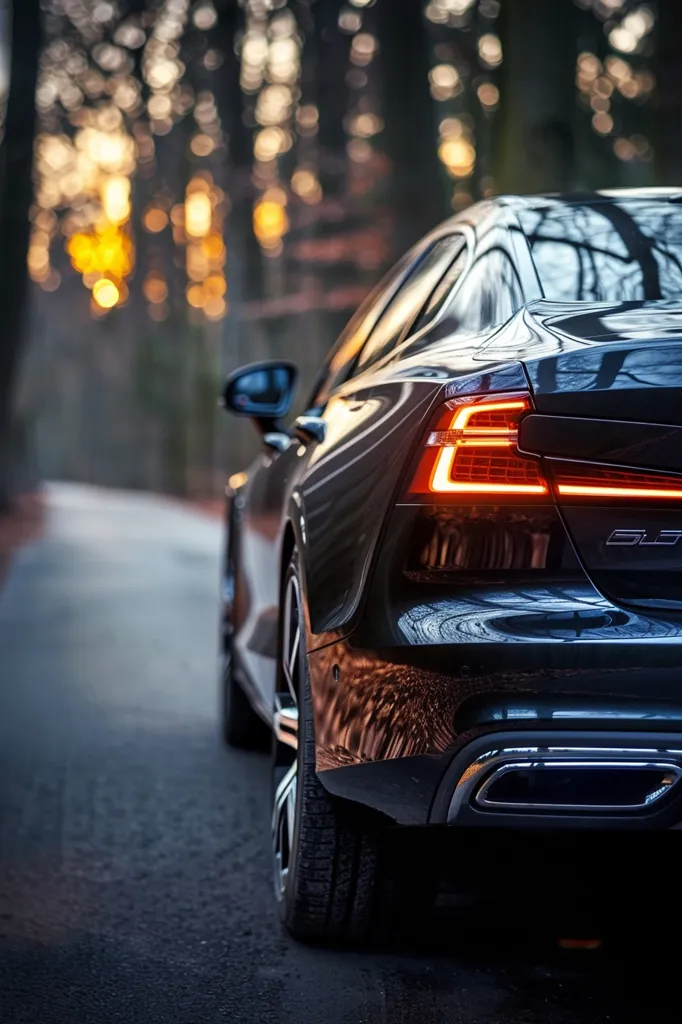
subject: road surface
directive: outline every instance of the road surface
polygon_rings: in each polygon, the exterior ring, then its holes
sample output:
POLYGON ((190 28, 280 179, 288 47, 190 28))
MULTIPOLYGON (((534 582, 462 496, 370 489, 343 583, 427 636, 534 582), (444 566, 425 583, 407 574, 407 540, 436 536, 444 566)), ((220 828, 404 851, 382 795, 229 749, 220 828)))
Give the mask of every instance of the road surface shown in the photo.
MULTIPOLYGON (((666 1010, 666 973, 651 941, 635 930, 615 956, 558 954, 551 942, 536 942, 525 920, 485 920, 482 937, 458 935, 445 924, 437 942, 360 950, 315 949, 296 944, 281 931, 274 912, 268 861, 268 758, 225 750, 219 742, 216 715, 216 632, 220 524, 161 499, 64 485, 49 488, 50 509, 45 537, 18 553, 0 595, 0 1015, 3 1024, 110 1024, 209 1024, 226 1021, 248 1024, 418 1024, 490 1022, 556 1024, 677 1019, 676 1009, 666 1010)), ((665 873, 652 879, 654 890, 663 883, 665 873)))

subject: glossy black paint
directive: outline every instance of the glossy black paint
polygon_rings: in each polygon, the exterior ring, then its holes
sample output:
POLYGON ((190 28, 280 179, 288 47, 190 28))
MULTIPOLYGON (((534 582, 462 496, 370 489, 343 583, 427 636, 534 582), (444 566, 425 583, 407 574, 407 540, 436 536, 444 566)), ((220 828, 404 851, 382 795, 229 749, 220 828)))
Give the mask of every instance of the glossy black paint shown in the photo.
MULTIPOLYGON (((521 427, 520 447, 541 457, 548 475, 556 458, 673 474, 682 474, 682 302, 642 298, 603 302, 547 302, 519 223, 520 212, 546 201, 505 198, 478 205, 434 232, 411 258, 416 261, 431 242, 458 233, 467 240, 467 266, 449 297, 428 303, 392 347, 360 367, 358 359, 385 307, 410 278, 404 262, 380 287, 343 336, 308 405, 322 427, 304 435, 294 427, 287 441, 264 449, 246 474, 233 479, 233 545, 238 570, 235 651, 252 701, 266 719, 272 714, 281 578, 294 544, 301 554, 309 666, 315 716, 318 772, 331 791, 369 805, 401 823, 425 823, 454 756, 471 740, 505 728, 627 731, 646 733, 654 720, 682 736, 682 617, 677 614, 682 545, 607 545, 614 530, 642 530, 644 538, 682 528, 682 502, 666 506, 542 500, 533 503, 430 501, 408 495, 408 486, 426 434, 441 403, 461 395, 528 391, 535 407, 521 427), (501 279, 509 294, 478 301, 472 286, 468 315, 460 298, 491 251, 502 254, 501 279), (517 308, 504 322, 487 326, 474 320, 511 303, 517 308)), ((605 206, 622 242, 633 209, 658 209, 667 196, 590 197, 595 207, 605 206)), ((639 215, 636 253, 647 242, 639 215)))
POLYGON ((682 430, 680 426, 575 417, 553 416, 532 413, 524 418, 519 429, 519 447, 521 451, 560 458, 613 464, 627 467, 676 472, 682 471, 682 430))
POLYGON ((658 613, 676 617, 682 613, 682 507, 674 509, 621 507, 585 509, 578 506, 566 507, 563 512, 566 524, 596 585, 618 603, 646 613, 658 613))

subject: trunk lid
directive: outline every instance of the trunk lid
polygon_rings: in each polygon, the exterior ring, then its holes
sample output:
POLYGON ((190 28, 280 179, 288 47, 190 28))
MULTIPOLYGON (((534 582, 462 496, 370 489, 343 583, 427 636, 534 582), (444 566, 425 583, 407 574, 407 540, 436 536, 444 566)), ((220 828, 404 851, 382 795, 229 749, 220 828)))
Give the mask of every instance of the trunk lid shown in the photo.
POLYGON ((576 303, 573 310, 543 302, 530 307, 534 329, 541 338, 538 357, 525 360, 534 395, 535 410, 521 424, 518 443, 521 450, 542 456, 546 474, 553 480, 556 499, 581 561, 597 587, 614 601, 646 611, 682 612, 682 306, 666 302, 634 302, 615 305, 576 303))
POLYGON ((615 304, 593 303, 555 304, 541 301, 529 306, 530 326, 537 340, 540 356, 527 358, 525 363, 533 388, 536 410, 573 416, 591 416, 628 421, 682 424, 680 393, 682 386, 682 304, 662 301, 631 302, 615 304))

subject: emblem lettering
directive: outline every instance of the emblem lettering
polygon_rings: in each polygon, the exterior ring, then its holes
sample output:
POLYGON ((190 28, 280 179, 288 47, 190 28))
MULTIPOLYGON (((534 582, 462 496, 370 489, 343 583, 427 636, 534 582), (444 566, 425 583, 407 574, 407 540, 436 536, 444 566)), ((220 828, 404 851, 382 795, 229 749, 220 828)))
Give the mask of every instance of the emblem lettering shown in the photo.
POLYGON ((612 532, 606 542, 606 546, 643 546, 647 547, 664 546, 675 546, 682 538, 682 530, 663 530, 649 533, 646 529, 617 529, 612 532))

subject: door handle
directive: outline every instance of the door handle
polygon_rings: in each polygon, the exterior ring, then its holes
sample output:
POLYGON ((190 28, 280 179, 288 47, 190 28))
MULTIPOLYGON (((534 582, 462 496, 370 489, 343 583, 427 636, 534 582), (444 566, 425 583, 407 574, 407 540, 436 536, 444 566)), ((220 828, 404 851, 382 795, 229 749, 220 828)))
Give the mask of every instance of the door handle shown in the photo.
POLYGON ((281 454, 286 451, 291 443, 291 439, 288 434, 281 432, 268 432, 263 437, 263 441, 266 447, 270 450, 281 454))
POLYGON ((312 443, 322 443, 326 435, 326 426, 325 421, 316 416, 301 415, 294 421, 294 433, 298 440, 305 445, 312 443))

